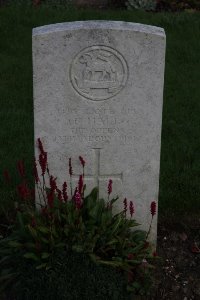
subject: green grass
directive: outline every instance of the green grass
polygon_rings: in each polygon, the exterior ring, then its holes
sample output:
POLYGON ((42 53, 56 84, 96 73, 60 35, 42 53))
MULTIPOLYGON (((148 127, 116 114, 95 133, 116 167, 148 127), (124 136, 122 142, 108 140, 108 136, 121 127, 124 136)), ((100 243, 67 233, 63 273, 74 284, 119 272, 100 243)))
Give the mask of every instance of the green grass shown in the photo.
POLYGON ((162 146, 161 157, 160 184, 159 209, 161 213, 172 211, 179 213, 186 211, 195 212, 200 209, 200 88, 200 78, 199 74, 200 66, 200 13, 183 13, 179 14, 163 13, 129 12, 124 10, 108 11, 80 10, 48 7, 48 6, 33 8, 26 6, 0 7, 0 10, 0 114, 0 182, 1 200, 0 204, 9 202, 8 189, 3 182, 2 173, 3 169, 9 169, 13 179, 13 184, 17 183, 16 163, 18 159, 24 158, 28 169, 31 169, 33 157, 33 108, 32 85, 32 52, 31 48, 32 28, 43 25, 60 22, 95 19, 114 20, 121 20, 159 26, 165 29, 167 38, 166 64, 163 115, 162 146))

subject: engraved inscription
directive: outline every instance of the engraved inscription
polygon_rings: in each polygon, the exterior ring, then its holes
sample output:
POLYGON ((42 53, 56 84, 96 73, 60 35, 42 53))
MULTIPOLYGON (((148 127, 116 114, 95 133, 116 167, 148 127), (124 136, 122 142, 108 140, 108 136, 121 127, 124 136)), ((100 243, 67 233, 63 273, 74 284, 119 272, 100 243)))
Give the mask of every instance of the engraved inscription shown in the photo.
MULTIPOLYGON (((92 107, 90 106, 86 108, 75 107, 71 106, 59 111, 59 115, 63 117, 63 127, 68 129, 67 130, 65 135, 57 135, 58 140, 55 141, 62 144, 78 142, 87 143, 91 147, 103 147, 109 144, 114 143, 121 146, 130 146, 134 145, 138 138, 137 135, 137 131, 135 128, 135 108, 133 105, 129 105, 125 104, 120 108, 114 107, 110 108, 106 103, 103 107, 92 107)), ((59 122, 59 119, 56 120, 59 122)))
POLYGON ((134 142, 134 137, 131 135, 125 134, 127 133, 123 134, 115 135, 117 134, 101 135, 92 135, 85 133, 87 134, 81 135, 62 135, 52 138, 53 141, 62 145, 66 145, 66 143, 70 143, 77 142, 86 143, 90 145, 91 146, 95 144, 96 145, 102 145, 102 146, 111 142, 112 141, 116 140, 118 142, 119 146, 123 146, 127 145, 133 146, 135 141, 134 142))
POLYGON ((104 46, 92 46, 84 49, 76 55, 71 65, 70 72, 70 78, 72 85, 77 92, 82 96, 88 99, 95 101, 104 100, 109 98, 115 95, 120 92, 125 85, 128 77, 128 69, 126 61, 120 53, 114 49, 110 47, 104 46))

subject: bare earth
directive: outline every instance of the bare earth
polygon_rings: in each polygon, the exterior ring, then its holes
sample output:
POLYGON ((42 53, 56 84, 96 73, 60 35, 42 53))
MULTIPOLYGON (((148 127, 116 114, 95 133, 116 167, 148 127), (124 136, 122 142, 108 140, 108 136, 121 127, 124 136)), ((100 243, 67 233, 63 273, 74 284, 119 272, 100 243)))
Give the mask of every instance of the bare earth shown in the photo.
POLYGON ((162 258, 156 269, 155 275, 156 279, 154 296, 149 299, 157 299, 189 300, 193 299, 196 300, 200 300, 200 216, 191 216, 184 218, 174 218, 168 217, 168 219, 161 219, 158 225, 158 236, 157 253, 162 258))

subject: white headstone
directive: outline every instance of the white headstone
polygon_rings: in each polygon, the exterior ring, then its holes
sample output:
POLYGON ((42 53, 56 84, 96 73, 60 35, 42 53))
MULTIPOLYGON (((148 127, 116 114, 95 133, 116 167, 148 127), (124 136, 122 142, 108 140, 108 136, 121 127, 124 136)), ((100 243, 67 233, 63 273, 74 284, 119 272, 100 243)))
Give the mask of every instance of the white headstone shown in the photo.
MULTIPOLYGON (((51 173, 57 178, 60 185, 67 179, 69 183, 68 166, 68 158, 71 157, 74 174, 73 181, 75 187, 81 170, 79 158, 80 154, 86 160, 85 179, 87 186, 87 194, 95 186, 99 187, 101 197, 107 198, 107 186, 109 178, 113 180, 113 196, 119 195, 119 200, 115 203, 114 212, 123 210, 123 201, 125 197, 134 202, 136 219, 141 225, 142 229, 148 230, 151 217, 150 210, 150 203, 158 200, 161 130, 163 93, 165 50, 165 34, 162 28, 132 23, 113 21, 87 21, 83 22, 74 22, 49 25, 33 29, 33 59, 35 140, 40 137, 48 154, 48 159, 51 173)), ((152 228, 151 240, 156 241, 157 220, 155 216, 152 228)))

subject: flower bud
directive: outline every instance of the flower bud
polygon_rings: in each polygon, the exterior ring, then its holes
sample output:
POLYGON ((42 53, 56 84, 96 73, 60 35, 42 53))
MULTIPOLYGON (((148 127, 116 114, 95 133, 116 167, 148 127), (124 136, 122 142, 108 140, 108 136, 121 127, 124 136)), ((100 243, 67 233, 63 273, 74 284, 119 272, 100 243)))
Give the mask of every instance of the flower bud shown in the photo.
POLYGON ((25 177, 25 170, 23 161, 19 160, 21 161, 18 161, 17 166, 19 173, 22 178, 25 177))
POLYGON ((151 208, 150 209, 152 216, 153 217, 156 213, 156 203, 157 202, 153 201, 151 203, 151 208))
POLYGON ((82 194, 83 186, 83 175, 80 175, 79 178, 78 186, 79 194, 81 195, 82 194))
POLYGON ((63 196, 65 203, 68 199, 67 190, 67 184, 65 181, 63 184, 62 194, 63 192, 63 196))
POLYGON ((85 160, 80 156, 79 155, 79 159, 83 168, 84 168, 85 164, 85 160))
POLYGON ((73 174, 72 166, 71 162, 71 158, 69 158, 69 175, 72 176, 73 174))
POLYGON ((129 207, 131 218, 132 216, 133 215, 135 211, 134 206, 132 201, 130 201, 130 203, 129 207))
POLYGON ((43 147, 43 145, 39 137, 38 140, 38 146, 41 154, 44 154, 45 153, 43 147))
POLYGON ((108 185, 108 194, 109 196, 112 192, 112 184, 113 182, 110 178, 108 185))

